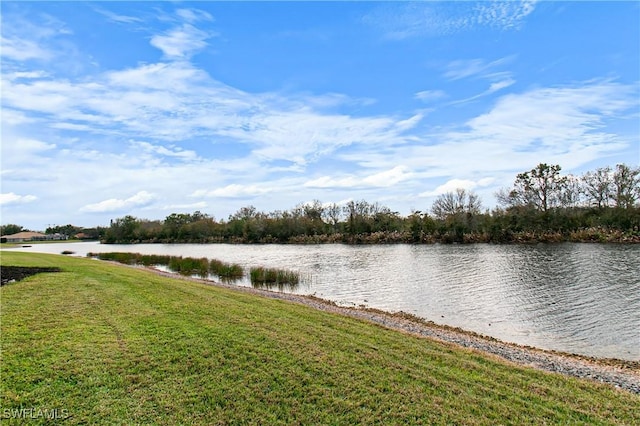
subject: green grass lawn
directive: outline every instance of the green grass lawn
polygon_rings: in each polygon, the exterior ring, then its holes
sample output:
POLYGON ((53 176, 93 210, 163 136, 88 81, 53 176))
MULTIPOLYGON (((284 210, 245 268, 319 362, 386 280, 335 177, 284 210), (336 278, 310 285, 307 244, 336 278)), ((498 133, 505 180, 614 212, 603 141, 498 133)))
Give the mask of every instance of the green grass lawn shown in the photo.
POLYGON ((150 272, 93 260, 51 255, 2 251, 2 265, 60 267, 64 272, 39 274, 0 289, 2 343, 0 413, 3 423, 22 424, 26 421, 45 424, 47 414, 65 418, 65 424, 323 424, 342 425, 365 424, 640 424, 640 397, 599 384, 509 365, 472 351, 411 336, 353 319, 286 302, 183 280, 165 278, 150 272))

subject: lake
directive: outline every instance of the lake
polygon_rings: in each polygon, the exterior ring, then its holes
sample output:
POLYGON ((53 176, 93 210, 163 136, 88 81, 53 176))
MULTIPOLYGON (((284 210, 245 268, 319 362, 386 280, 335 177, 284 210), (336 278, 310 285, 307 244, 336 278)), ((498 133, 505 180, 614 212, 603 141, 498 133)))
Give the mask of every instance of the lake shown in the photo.
MULTIPOLYGON (((127 251, 140 253, 213 258, 248 267, 257 266, 292 269, 301 272, 305 282, 291 291, 301 294, 311 294, 343 305, 371 307, 393 312, 402 311, 439 323, 462 328, 510 342, 590 356, 640 360, 640 245, 586 244, 492 245, 362 245, 356 246, 337 244, 314 245, 149 244, 129 245, 104 245, 89 243, 36 244, 15 250, 54 253, 70 250, 80 257, 89 252, 127 251)), ((247 279, 237 285, 251 285, 247 279)))

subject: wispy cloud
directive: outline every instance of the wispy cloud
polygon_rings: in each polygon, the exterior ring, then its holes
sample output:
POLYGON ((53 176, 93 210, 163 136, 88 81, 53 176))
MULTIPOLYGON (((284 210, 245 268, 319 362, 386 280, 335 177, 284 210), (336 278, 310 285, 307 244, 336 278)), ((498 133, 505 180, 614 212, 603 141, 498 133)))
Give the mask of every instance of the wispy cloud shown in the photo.
POLYGON ((53 55, 50 51, 44 49, 37 43, 33 41, 14 38, 9 38, 1 37, 0 41, 2 48, 0 51, 3 58, 21 61, 35 59, 45 61, 51 59, 53 55))
POLYGON ((492 94, 511 86, 516 83, 510 71, 506 71, 501 69, 504 65, 510 64, 515 58, 514 54, 491 61, 487 61, 482 59, 456 60, 449 63, 444 67, 443 77, 451 81, 455 81, 463 79, 468 79, 485 80, 490 83, 488 88, 482 92, 463 99, 454 100, 448 103, 451 105, 469 102, 492 94))
POLYGON ((209 13, 205 11, 199 9, 191 8, 184 8, 176 10, 176 15, 180 18, 187 22, 193 23, 201 21, 213 21, 214 17, 209 13))
POLYGON ((109 20, 113 22, 127 24, 136 23, 140 23, 144 21, 141 18, 133 16, 118 14, 103 8, 94 7, 94 10, 104 16, 109 20))
POLYGON ((401 40, 412 37, 438 37, 481 28, 489 28, 502 31, 519 29, 523 23, 525 18, 535 10, 535 1, 482 1, 480 2, 416 2, 384 4, 362 18, 363 22, 381 29, 387 39, 401 40))
POLYGON ((511 86, 515 83, 515 80, 508 78, 508 79, 492 83, 490 85, 488 89, 476 95, 463 99, 450 102, 449 105, 451 105, 470 102, 492 94, 511 86))
MULTIPOLYGON (((28 19, 21 14, 11 12, 3 8, 3 18, 2 33, 0 40, 2 47, 0 54, 5 59, 20 61, 36 60, 43 62, 53 60, 61 50, 59 42, 60 38, 71 34, 71 32, 63 22, 56 18, 42 13, 36 13, 28 19), (7 21, 11 21, 11 25, 6 25, 7 21)), ((6 68, 7 64, 2 65, 6 68)))
MULTIPOLYGON (((392 164, 403 164, 412 169, 422 179, 441 177, 476 180, 501 173, 525 170, 542 161, 557 163, 569 169, 583 165, 637 142, 607 130, 609 125, 635 119, 628 116, 628 112, 640 107, 638 84, 624 84, 606 80, 597 80, 555 87, 537 88, 519 93, 513 93, 501 96, 488 111, 468 120, 460 126, 444 130, 421 133, 421 143, 390 146, 383 152, 372 151, 340 154, 338 158, 342 161, 355 163, 361 167, 382 169, 392 164)), ((435 188, 420 193, 432 193, 435 188)))
POLYGON ((590 145, 605 145, 611 142, 612 136, 598 130, 604 128, 607 118, 638 105, 638 88, 609 81, 592 81, 570 86, 534 89, 520 94, 512 94, 502 97, 491 111, 468 121, 469 133, 480 137, 506 141, 511 140, 510 146, 516 145, 523 149, 535 143, 554 148, 559 154, 567 149, 566 143, 590 145))
POLYGON ((442 90, 426 90, 415 93, 414 97, 417 99, 426 103, 433 102, 447 97, 447 93, 442 90))
POLYGON ((465 78, 478 78, 494 80, 501 79, 510 74, 499 69, 501 67, 510 63, 515 59, 514 54, 491 61, 477 58, 465 60, 456 60, 452 61, 445 66, 443 76, 450 80, 459 80, 465 78))
POLYGON ((155 47, 161 50, 167 59, 187 59, 207 46, 206 40, 210 39, 217 34, 203 31, 190 24, 186 23, 178 27, 173 28, 162 34, 152 36, 150 43, 155 47))
POLYGON ((356 143, 380 143, 402 139, 402 134, 417 124, 422 116, 416 114, 408 119, 391 117, 355 117, 316 110, 306 105, 323 104, 323 100, 317 101, 314 96, 300 97, 292 100, 275 94, 252 94, 229 87, 213 79, 191 64, 183 62, 144 64, 136 68, 110 72, 77 82, 44 78, 18 83, 8 78, 4 79, 4 102, 8 107, 37 114, 48 125, 59 128, 62 122, 67 129, 84 129, 97 133, 122 135, 126 132, 139 138, 172 141, 176 142, 194 137, 216 136, 254 146, 256 155, 268 160, 281 159, 304 164, 318 155, 329 153, 339 147, 356 143))

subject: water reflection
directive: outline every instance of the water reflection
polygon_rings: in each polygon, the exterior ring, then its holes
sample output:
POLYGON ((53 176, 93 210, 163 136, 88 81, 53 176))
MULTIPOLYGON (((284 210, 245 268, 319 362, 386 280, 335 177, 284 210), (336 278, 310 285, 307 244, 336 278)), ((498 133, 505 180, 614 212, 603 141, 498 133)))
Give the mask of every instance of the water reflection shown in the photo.
MULTIPOLYGON (((516 343, 595 356, 640 360, 640 263, 640 245, 570 244, 544 245, 392 245, 369 246, 327 245, 120 245, 101 246, 95 243, 68 244, 37 245, 19 250, 58 253, 66 249, 82 256, 87 252, 131 251, 149 254, 214 258, 241 265, 246 270, 255 265, 296 270, 308 279, 297 287, 277 286, 272 289, 315 295, 348 305, 365 305, 391 311, 405 311, 433 321, 464 328, 516 343)), ((251 286, 251 281, 245 278, 237 284, 251 286)))

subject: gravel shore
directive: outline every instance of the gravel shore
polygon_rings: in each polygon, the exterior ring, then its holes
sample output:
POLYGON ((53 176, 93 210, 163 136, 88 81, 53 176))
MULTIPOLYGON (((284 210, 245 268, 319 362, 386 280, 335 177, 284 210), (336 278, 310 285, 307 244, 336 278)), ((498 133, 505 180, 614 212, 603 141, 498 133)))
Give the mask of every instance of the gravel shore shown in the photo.
POLYGON ((303 304, 310 307, 371 322, 390 329, 454 344, 473 350, 477 350, 503 360, 519 365, 608 384, 616 388, 640 395, 640 362, 614 359, 591 358, 578 355, 549 351, 502 342, 493 338, 456 328, 436 324, 403 312, 391 313, 369 308, 344 307, 320 298, 224 284, 211 281, 180 276, 148 268, 153 272, 169 277, 196 281, 211 285, 219 286, 271 298, 303 304))

